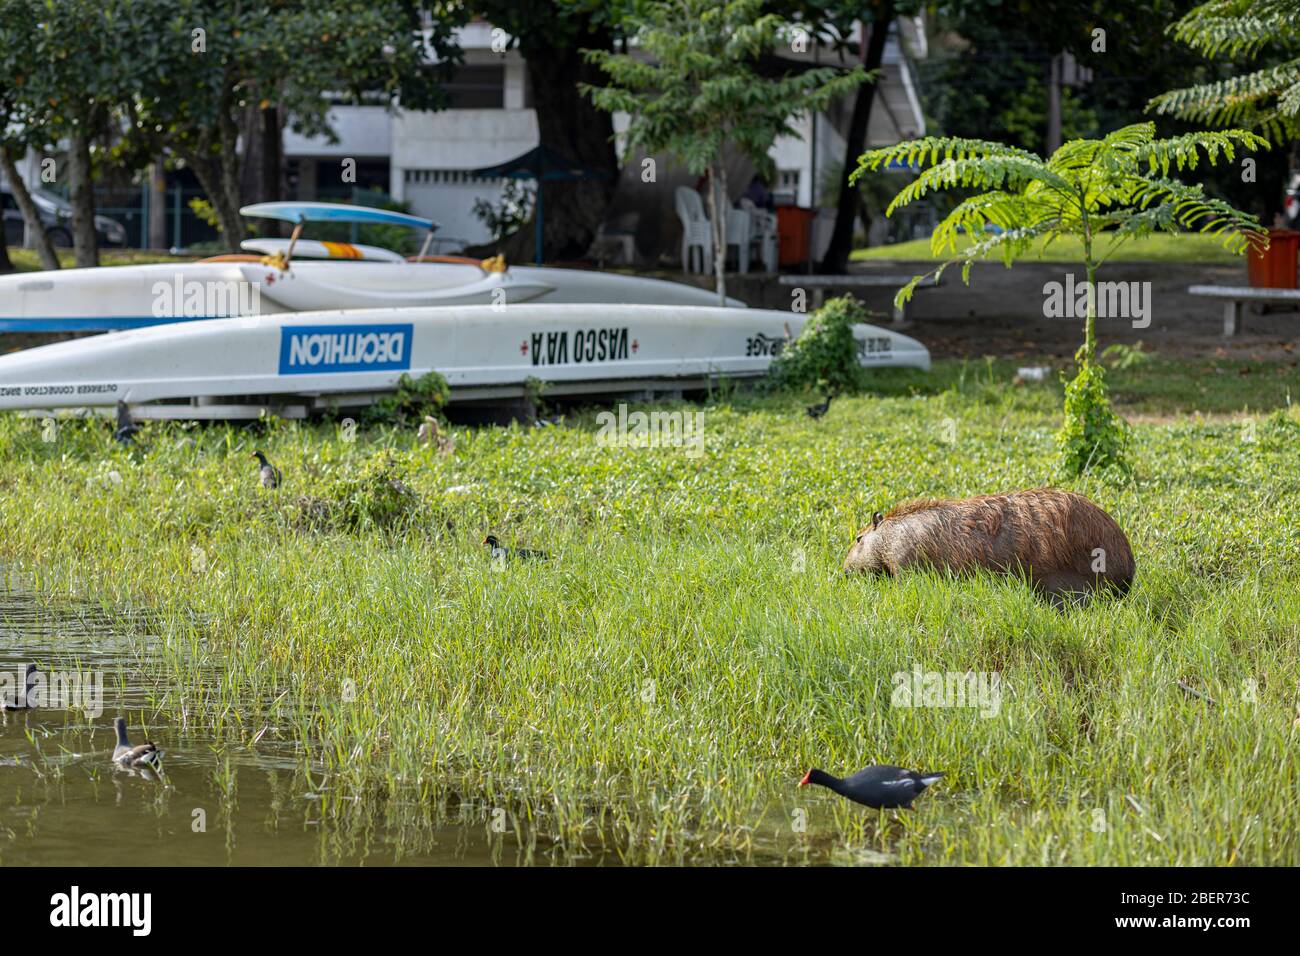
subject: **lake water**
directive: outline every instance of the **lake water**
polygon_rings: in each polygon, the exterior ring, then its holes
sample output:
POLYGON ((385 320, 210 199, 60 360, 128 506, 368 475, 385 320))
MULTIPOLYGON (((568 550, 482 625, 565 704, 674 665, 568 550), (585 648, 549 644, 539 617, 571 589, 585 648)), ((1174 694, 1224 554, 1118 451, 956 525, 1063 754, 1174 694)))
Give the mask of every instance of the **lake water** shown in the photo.
MULTIPOLYGON (((0 587, 0 671, 10 675, 4 689, 13 690, 28 661, 59 677, 62 705, 0 713, 0 865, 428 865, 509 865, 552 861, 543 849, 524 850, 513 832, 493 834, 486 823, 439 823, 425 807, 385 808, 385 819, 341 827, 321 822, 321 805, 329 796, 329 780, 304 774, 302 755, 273 728, 255 746, 205 735, 202 729, 171 721, 155 704, 163 692, 146 667, 154 641, 145 618, 108 620, 99 610, 77 606, 46 607, 29 595, 0 587), (125 715, 133 744, 152 738, 165 752, 163 778, 115 767, 110 760, 115 741, 113 719, 125 715)), ((599 862, 568 858, 567 863, 599 862)))

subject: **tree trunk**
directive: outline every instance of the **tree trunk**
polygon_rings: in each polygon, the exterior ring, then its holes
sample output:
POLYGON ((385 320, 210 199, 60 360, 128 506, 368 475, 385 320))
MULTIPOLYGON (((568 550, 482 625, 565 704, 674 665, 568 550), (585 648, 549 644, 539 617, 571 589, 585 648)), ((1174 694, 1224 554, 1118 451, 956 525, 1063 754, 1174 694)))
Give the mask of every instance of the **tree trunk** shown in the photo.
MULTIPOLYGON (((857 166, 858 159, 865 149, 865 144, 877 81, 858 85, 845 146, 835 224, 829 244, 818 271, 824 274, 842 274, 846 272, 853 242, 854 223, 858 207, 855 186, 849 184, 849 178, 857 166)), ((882 0, 872 21, 864 58, 863 66, 869 72, 880 68, 890 27, 895 15, 893 0, 882 0)))
POLYGON ((720 306, 726 306, 727 214, 730 206, 727 194, 725 163, 721 151, 710 167, 710 208, 714 245, 716 288, 720 306))
POLYGON ((75 261, 76 267, 93 267, 99 265, 98 242, 94 221, 95 209, 89 140, 83 129, 79 129, 70 136, 69 160, 68 164, 75 261))
MULTIPOLYGON (((582 48, 612 50, 612 35, 607 29, 593 27, 563 41, 564 46, 550 46, 545 29, 521 39, 521 52, 525 56, 534 109, 537 116, 541 145, 605 177, 578 181, 548 181, 546 185, 546 213, 543 225, 545 250, 553 259, 570 260, 585 256, 593 241, 617 186, 619 168, 614 144, 611 113, 595 108, 590 99, 578 91, 578 83, 602 85, 608 80, 597 66, 587 63, 581 53, 582 48)), ((516 236, 526 232, 529 249, 533 245, 531 230, 520 229, 516 236)))
POLYGON ((187 165, 191 168, 212 205, 218 221, 218 229, 229 250, 238 251, 239 244, 243 237, 243 221, 236 205, 233 209, 227 198, 224 187, 223 163, 216 160, 201 159, 188 151, 182 151, 181 154, 187 165))
POLYGON ((240 160, 238 149, 238 125, 227 109, 220 119, 220 137, 221 147, 219 155, 220 182, 219 190, 224 208, 219 213, 223 234, 229 249, 238 252, 240 243, 247 233, 240 212, 242 193, 239 180, 240 160))
POLYGON ((149 247, 153 249, 166 249, 169 245, 167 238, 167 193, 165 168, 163 159, 159 156, 149 168, 149 221, 148 225, 149 247))
POLYGON ((56 270, 60 268, 60 264, 51 242, 46 232, 37 208, 25 183, 19 175, 14 159, 8 148, 0 147, 0 167, 3 171, 22 214, 27 231, 33 242, 44 269, 49 270, 56 270))
POLYGON ((260 202, 280 201, 283 197, 283 129, 278 106, 261 110, 261 129, 262 151, 260 167, 260 202))

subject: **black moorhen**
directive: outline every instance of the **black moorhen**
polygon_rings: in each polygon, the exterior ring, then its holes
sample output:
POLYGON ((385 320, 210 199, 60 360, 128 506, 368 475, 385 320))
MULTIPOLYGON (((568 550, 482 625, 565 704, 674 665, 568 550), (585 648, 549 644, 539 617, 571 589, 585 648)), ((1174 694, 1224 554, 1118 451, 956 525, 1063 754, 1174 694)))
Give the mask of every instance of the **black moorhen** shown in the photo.
POLYGON ((22 692, 16 691, 11 695, 6 694, 0 704, 3 710, 10 711, 26 710, 40 706, 38 698, 39 692, 36 686, 38 679, 38 671, 36 663, 28 663, 25 668, 24 675, 24 686, 22 692))
POLYGON ((824 401, 818 404, 806 407, 806 414, 811 418, 815 420, 820 418, 827 412, 835 396, 829 394, 824 401))
POLYGON ((129 408, 125 401, 118 400, 116 407, 116 424, 114 435, 116 441, 124 445, 131 445, 136 441, 134 437, 141 427, 133 422, 130 413, 129 408))
POLYGON ((282 479, 282 474, 280 470, 270 463, 262 451, 258 450, 252 454, 260 463, 259 475, 262 488, 275 489, 280 486, 282 479))
POLYGON ((814 784, 826 787, 846 798, 874 809, 897 808, 910 808, 913 800, 944 775, 940 772, 920 773, 888 765, 868 767, 846 778, 837 778, 819 769, 811 769, 800 782, 800 786, 814 784))
POLYGON ((497 560, 504 560, 516 558, 524 560, 545 560, 550 557, 546 552, 538 550, 531 550, 519 548, 511 548, 502 545, 494 535, 488 534, 482 543, 489 547, 492 559, 497 560))

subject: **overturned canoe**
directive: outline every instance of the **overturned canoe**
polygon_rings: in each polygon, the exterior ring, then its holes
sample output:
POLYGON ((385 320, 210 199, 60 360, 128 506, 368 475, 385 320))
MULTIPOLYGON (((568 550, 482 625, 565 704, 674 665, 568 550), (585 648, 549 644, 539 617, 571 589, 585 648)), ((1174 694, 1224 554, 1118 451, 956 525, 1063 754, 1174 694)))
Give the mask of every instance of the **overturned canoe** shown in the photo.
MULTIPOLYGON (((0 409, 40 409, 167 402, 230 407, 304 400, 306 406, 361 404, 394 387, 402 374, 442 373, 452 388, 453 399, 512 395, 531 378, 548 382, 548 394, 614 394, 652 387, 652 383, 762 375, 788 338, 801 329, 805 315, 766 310, 644 305, 549 305, 527 303, 505 307, 475 306, 294 313, 173 324, 78 339, 0 356, 0 409)), ((929 353, 919 342, 887 329, 861 324, 853 328, 863 365, 929 368, 929 353)))

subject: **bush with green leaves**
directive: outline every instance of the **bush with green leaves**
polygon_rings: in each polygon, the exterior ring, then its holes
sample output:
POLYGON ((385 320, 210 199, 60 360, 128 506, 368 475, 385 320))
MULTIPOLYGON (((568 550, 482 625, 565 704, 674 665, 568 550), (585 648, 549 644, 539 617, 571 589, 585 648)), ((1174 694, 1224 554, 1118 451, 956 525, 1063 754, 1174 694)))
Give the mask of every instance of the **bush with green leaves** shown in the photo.
POLYGON ((368 408, 365 414, 366 422, 373 424, 386 423, 404 425, 420 420, 426 416, 440 416, 442 408, 447 404, 450 395, 449 386, 444 377, 435 371, 431 371, 414 380, 409 374, 402 374, 394 391, 368 408))
POLYGON ((370 528, 391 528, 402 526, 416 510, 420 500, 410 488, 408 464, 390 449, 367 460, 356 470, 337 475, 326 483, 323 496, 304 500, 301 512, 309 525, 348 531, 355 531, 370 528))
POLYGON ((862 382, 862 369, 858 359, 858 345, 852 331, 853 325, 867 322, 866 310, 853 296, 845 295, 828 301, 811 315, 798 336, 787 344, 771 365, 770 378, 777 387, 794 390, 820 390, 835 394, 855 391, 862 382))

